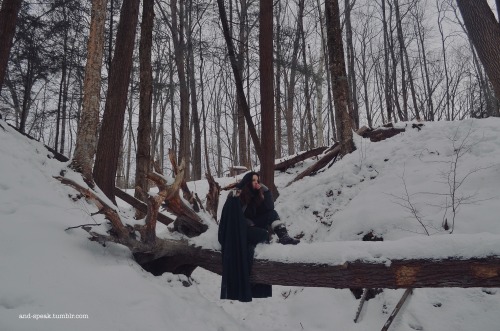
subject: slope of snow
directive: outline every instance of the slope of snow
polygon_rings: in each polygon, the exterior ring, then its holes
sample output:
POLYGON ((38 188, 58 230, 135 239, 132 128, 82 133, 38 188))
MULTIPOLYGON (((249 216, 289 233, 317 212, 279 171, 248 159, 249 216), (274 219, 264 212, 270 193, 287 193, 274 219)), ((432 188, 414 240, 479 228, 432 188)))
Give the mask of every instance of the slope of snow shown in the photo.
MULTIPOLYGON (((200 268, 196 269, 191 280, 169 274, 155 277, 144 271, 134 262, 129 251, 112 243, 104 247, 87 240, 87 233, 80 229, 64 230, 69 227, 89 223, 105 223, 101 215, 90 216, 97 208, 83 201, 72 201, 75 191, 53 179, 64 169, 71 178, 77 178, 63 164, 47 157, 47 152, 40 143, 28 140, 0 121, 0 198, 0 330, 133 330, 156 329, 180 330, 374 330, 382 327, 405 290, 386 290, 366 303, 357 324, 352 322, 359 302, 348 289, 302 288, 274 286, 272 298, 243 303, 219 299, 220 277, 200 268), (54 314, 85 314, 87 318, 55 318, 54 314), (193 283, 188 288, 182 285, 187 282, 193 283)), ((500 255, 500 134, 500 119, 426 123, 420 132, 410 128, 412 123, 399 123, 409 127, 406 132, 383 142, 372 143, 365 139, 357 139, 357 151, 317 174, 285 187, 296 175, 315 161, 307 160, 284 173, 276 173, 276 181, 280 194, 275 207, 293 235, 302 235, 302 243, 292 248, 274 243, 257 247, 257 257, 284 260, 329 262, 335 263, 358 258, 388 261, 393 258, 423 256, 435 257, 500 255), (456 199, 462 202, 455 214, 453 235, 441 227, 445 218, 452 227, 453 213, 446 205, 451 199, 448 182, 451 161, 457 150, 464 152, 457 163, 455 182, 463 182, 455 192, 456 199), (361 243, 361 239, 368 231, 385 239, 384 243, 361 243), (409 201, 421 222, 408 210, 409 201)), ((498 289, 448 289, 416 289, 392 325, 390 330, 500 330, 500 294, 498 289)), ((216 239, 217 227, 212 220, 207 232, 192 242, 198 245, 219 249, 216 239)), ((204 180, 188 184, 203 198, 208 188, 204 180)), ((122 204, 121 215, 129 224, 133 222, 131 209, 122 204)), ((176 237, 160 224, 157 233, 162 237, 176 237)), ((224 186, 238 179, 225 177, 217 180, 224 186)), ((227 194, 223 192, 220 199, 219 214, 227 194)), ((98 229, 105 231, 107 227, 103 224, 98 229)))

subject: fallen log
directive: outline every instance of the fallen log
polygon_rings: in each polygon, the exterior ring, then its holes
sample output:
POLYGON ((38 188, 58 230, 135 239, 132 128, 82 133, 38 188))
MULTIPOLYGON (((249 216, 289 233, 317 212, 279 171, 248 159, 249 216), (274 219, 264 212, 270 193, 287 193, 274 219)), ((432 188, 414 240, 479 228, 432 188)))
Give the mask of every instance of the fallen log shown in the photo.
MULTIPOLYGON (((252 282, 274 285, 308 287, 343 288, 357 287, 370 288, 386 288, 395 289, 399 288, 454 287, 464 288, 473 287, 500 287, 500 255, 484 258, 454 259, 403 259, 391 260, 390 266, 385 262, 368 262, 360 260, 351 261, 336 265, 312 263, 280 262, 255 258, 251 278, 252 282)), ((186 270, 193 270, 198 266, 221 275, 222 270, 221 255, 219 251, 203 249, 189 245, 185 242, 164 240, 155 252, 133 254, 140 265, 157 276, 165 272, 182 273, 186 270)))
POLYGON ((388 123, 381 127, 375 129, 364 127, 362 128, 362 132, 358 133, 360 135, 364 138, 369 138, 373 142, 378 142, 392 137, 398 134, 406 131, 405 128, 394 128, 393 123, 388 123))
MULTIPOLYGON (((366 258, 361 257, 341 263, 301 262, 283 262, 255 258, 252 269, 251 282, 287 286, 341 288, 361 287, 366 288, 394 288, 449 287, 500 287, 500 253, 495 249, 491 256, 479 258, 474 257, 464 258, 431 258, 423 256, 411 259, 397 258, 374 260, 369 256, 384 255, 379 252, 392 252, 392 242, 386 246, 372 246, 366 258)), ((88 227, 81 227, 91 235, 90 240, 103 244, 110 242, 121 244, 129 248, 137 262, 146 270, 156 275, 160 275, 165 272, 180 273, 190 276, 195 267, 201 267, 218 274, 222 273, 222 259, 220 251, 205 249, 193 246, 182 240, 167 240, 154 237, 154 215, 143 225, 125 225, 114 207, 109 205, 94 192, 65 177, 55 177, 63 183, 73 187, 88 199, 93 201, 111 223, 112 229, 107 236, 94 232, 88 227), (140 240, 137 239, 136 232, 141 233, 140 240)), ((457 251, 463 252, 474 251, 474 242, 469 240, 462 244, 459 240, 450 242, 445 240, 455 240, 442 237, 437 241, 423 243, 434 245, 438 243, 447 247, 453 243, 457 251)), ((178 195, 178 190, 179 180, 170 186, 161 187, 159 197, 155 197, 157 207, 160 202, 171 194, 178 195)), ((489 247, 495 247, 496 237, 488 238, 479 235, 477 239, 489 247)), ((356 244, 350 243, 345 246, 360 252, 365 243, 356 244)), ((300 245, 293 248, 288 248, 288 256, 292 256, 301 249, 300 245)), ((159 176, 150 177, 160 182, 159 176)), ((154 208, 153 204, 149 204, 148 209, 154 208)), ((431 256, 435 255, 435 250, 431 250, 431 256)), ((320 244, 317 249, 325 249, 320 244)))
POLYGON ((336 143, 334 148, 325 154, 322 158, 298 175, 290 182, 285 186, 287 187, 289 186, 293 183, 320 170, 333 160, 334 158, 338 156, 341 150, 341 148, 340 144, 336 143))
MULTIPOLYGON (((139 210, 145 214, 147 214, 147 205, 143 202, 130 195, 124 191, 117 187, 115 187, 114 193, 116 197, 120 198, 121 199, 133 207, 139 210)), ((168 225, 175 221, 175 220, 162 213, 158 213, 158 216, 157 220, 161 223, 165 225, 168 225)))
POLYGON ((275 171, 279 171, 283 172, 287 170, 288 168, 292 167, 297 163, 305 160, 309 158, 317 156, 323 153, 327 148, 328 147, 317 147, 319 148, 312 149, 295 156, 289 159, 283 161, 275 165, 275 171))

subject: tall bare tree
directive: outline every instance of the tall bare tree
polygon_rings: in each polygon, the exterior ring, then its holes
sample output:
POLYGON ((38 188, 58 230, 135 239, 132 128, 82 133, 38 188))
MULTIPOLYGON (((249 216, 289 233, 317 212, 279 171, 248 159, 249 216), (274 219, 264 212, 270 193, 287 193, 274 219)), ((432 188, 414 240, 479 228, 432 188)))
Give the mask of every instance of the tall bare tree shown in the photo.
POLYGON ((325 0, 325 10, 327 33, 327 37, 330 61, 330 70, 332 74, 332 83, 333 98, 335 105, 335 109, 337 121, 337 126, 338 138, 341 144, 341 154, 345 155, 352 152, 354 149, 351 112, 352 114, 352 107, 349 98, 349 89, 345 65, 345 61, 342 37, 340 14, 338 0, 325 0))
POLYGON ((261 112, 262 132, 261 131, 262 143, 261 174, 262 181, 273 191, 273 196, 277 199, 278 193, 274 183, 275 145, 275 124, 273 73, 273 2, 266 0, 260 0, 260 7, 259 20, 260 24, 259 39, 259 54, 260 62, 259 66, 260 80, 261 112))
POLYGON ((22 1, 20 0, 3 0, 2 5, 0 11, 0 91, 1 91, 7 67, 10 52, 12 45, 14 34, 15 34, 16 24, 22 1))
POLYGON ((78 128, 75 151, 70 167, 77 171, 81 172, 87 183, 93 185, 92 170, 93 162, 96 151, 98 126, 99 122, 99 113, 102 63, 104 47, 104 30, 106 14, 106 6, 107 0, 92 0, 91 20, 87 51, 87 58, 83 90, 83 102, 80 122, 78 128))
MULTIPOLYGON (((135 197, 143 200, 143 193, 149 190, 147 175, 151 167, 151 134, 152 90, 152 67, 151 63, 152 47, 152 34, 154 18, 154 0, 143 0, 143 7, 141 27, 141 33, 139 49, 140 69, 140 88, 139 111, 139 120, 137 136, 136 168, 135 179, 135 197)), ((136 209, 135 219, 143 218, 146 214, 136 209)))
POLYGON ((170 27, 171 27, 172 39, 174 47, 174 57, 178 75, 179 83, 180 105, 180 125, 179 140, 178 163, 181 164, 183 158, 186 162, 185 177, 190 179, 190 171, 189 167, 190 163, 190 139, 191 135, 189 131, 189 91, 186 77, 185 60, 185 41, 184 36, 185 24, 184 20, 185 0, 179 0, 179 7, 177 4, 177 0, 170 0, 171 19, 172 21, 170 27))
POLYGON ((124 0, 121 8, 120 19, 117 30, 116 44, 110 70, 109 84, 102 124, 97 147, 96 159, 93 171, 93 175, 96 183, 106 195, 110 199, 115 202, 114 192, 115 184, 115 180, 122 137, 123 133, 124 119, 131 70, 132 68, 132 60, 139 9, 140 0, 124 0))
POLYGON ((479 57, 484 67, 490 81, 492 83, 496 98, 500 100, 500 26, 486 0, 456 0, 468 32, 468 35, 477 51, 479 57))

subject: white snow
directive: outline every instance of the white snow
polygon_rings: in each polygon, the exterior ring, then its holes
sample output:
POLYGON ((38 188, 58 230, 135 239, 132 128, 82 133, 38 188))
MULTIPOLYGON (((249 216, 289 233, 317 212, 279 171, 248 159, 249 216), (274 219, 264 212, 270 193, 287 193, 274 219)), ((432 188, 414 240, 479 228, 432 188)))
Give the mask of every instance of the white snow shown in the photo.
MULTIPOLYGON (((155 277, 144 271, 134 262, 128 249, 113 243, 103 247, 87 239, 87 233, 81 229, 64 230, 69 227, 90 223, 104 223, 93 228, 104 233, 108 227, 101 215, 89 216, 97 209, 85 201, 69 199, 77 193, 52 178, 64 170, 69 178, 84 183, 62 163, 46 157, 48 153, 40 143, 28 140, 0 120, 0 188, 0 330, 282 330, 380 330, 405 290, 386 290, 365 304, 358 323, 353 322, 358 302, 348 289, 306 288, 273 286, 273 298, 244 303, 219 299, 220 277, 200 268, 195 270, 192 279, 170 274, 155 277), (80 314, 87 318, 55 318, 54 314, 80 314)), ((257 246, 256 257, 266 259, 337 264, 358 259, 390 263, 391 259, 500 256, 500 119, 491 119, 425 123, 421 131, 411 128, 411 123, 398 123, 407 128, 406 132, 385 141, 374 143, 362 138, 356 139, 357 151, 317 174, 285 187, 296 175, 315 161, 307 160, 284 173, 276 172, 276 183, 280 192, 276 207, 292 235, 302 235, 302 243, 291 247, 274 243, 257 246), (461 204, 455 213, 453 235, 441 227, 445 219, 451 228, 453 220, 449 184, 449 175, 455 175, 455 183, 462 183, 455 191, 455 197, 461 204), (385 242, 362 242, 361 238, 369 232, 384 238, 385 242), (461 152, 455 172, 449 170, 457 151, 461 152), (409 211, 409 201, 421 222, 409 211)), ((495 331, 500 329, 500 292, 496 289, 446 289, 415 289, 392 325, 390 330, 472 330, 495 331)), ((216 222, 203 215, 210 229, 192 242, 203 247, 218 249, 216 222)), ((203 199, 208 189, 206 181, 187 183, 203 199)), ((120 214, 127 223, 134 223, 132 210, 120 201, 120 214)), ((172 234, 163 224, 158 224, 157 231, 159 237, 180 238, 180 234, 172 234)), ((223 186, 234 182, 244 175, 215 179, 223 186)), ((224 191, 220 198, 219 215, 227 195, 224 191)))

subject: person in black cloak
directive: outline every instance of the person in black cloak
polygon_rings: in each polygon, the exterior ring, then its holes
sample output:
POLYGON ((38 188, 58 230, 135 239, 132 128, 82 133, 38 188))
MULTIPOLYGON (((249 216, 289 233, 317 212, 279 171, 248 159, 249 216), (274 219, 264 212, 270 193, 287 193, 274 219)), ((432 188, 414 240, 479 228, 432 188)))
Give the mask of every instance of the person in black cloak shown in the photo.
POLYGON ((248 302, 255 298, 263 298, 272 296, 272 290, 271 285, 250 283, 250 276, 255 246, 260 243, 269 243, 269 226, 278 235, 280 244, 298 244, 299 240, 290 237, 284 224, 280 219, 278 214, 274 209, 274 201, 270 190, 259 181, 259 175, 255 172, 248 172, 236 186, 236 189, 230 192, 222 211, 218 234, 218 240, 221 245, 223 267, 221 289, 221 299, 228 299, 248 302))

